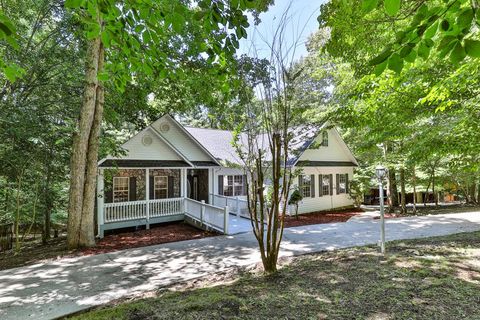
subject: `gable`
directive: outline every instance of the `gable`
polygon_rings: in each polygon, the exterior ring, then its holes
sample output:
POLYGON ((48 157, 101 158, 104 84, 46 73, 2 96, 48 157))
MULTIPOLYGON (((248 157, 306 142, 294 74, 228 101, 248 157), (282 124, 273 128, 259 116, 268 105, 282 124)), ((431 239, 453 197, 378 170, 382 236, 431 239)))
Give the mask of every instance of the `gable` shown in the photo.
POLYGON ((327 161, 350 162, 356 164, 357 162, 350 150, 349 150, 335 128, 330 128, 332 129, 327 129, 328 135, 328 146, 321 146, 322 140, 322 131, 317 135, 310 147, 305 150, 301 155, 298 160, 301 161, 327 161))
MULTIPOLYGON (((127 153, 126 155, 115 158, 126 159, 165 160, 183 160, 180 155, 163 141, 161 139, 151 128, 146 128, 146 129, 138 133, 121 146, 127 153)), ((110 159, 113 157, 108 157, 106 158, 110 159)))
POLYGON ((198 142, 193 139, 178 123, 169 116, 165 115, 150 125, 177 150, 186 158, 190 161, 212 161, 212 157, 200 146, 198 142))

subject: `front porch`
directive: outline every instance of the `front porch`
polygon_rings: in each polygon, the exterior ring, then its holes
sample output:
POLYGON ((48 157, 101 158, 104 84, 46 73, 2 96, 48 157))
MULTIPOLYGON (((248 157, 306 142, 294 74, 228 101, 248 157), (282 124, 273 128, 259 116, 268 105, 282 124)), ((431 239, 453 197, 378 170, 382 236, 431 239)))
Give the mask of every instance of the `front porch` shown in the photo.
POLYGON ((100 168, 98 177, 97 194, 97 210, 98 236, 103 239, 104 231, 129 227, 144 226, 148 229, 153 224, 175 221, 185 221, 197 227, 207 230, 214 230, 221 233, 229 234, 229 223, 232 227, 232 232, 246 232, 250 221, 240 218, 240 213, 244 213, 244 207, 243 200, 236 198, 229 200, 222 196, 223 202, 219 202, 213 191, 213 181, 214 173, 213 168, 100 168), (238 216, 229 219, 230 213, 234 213, 238 216))

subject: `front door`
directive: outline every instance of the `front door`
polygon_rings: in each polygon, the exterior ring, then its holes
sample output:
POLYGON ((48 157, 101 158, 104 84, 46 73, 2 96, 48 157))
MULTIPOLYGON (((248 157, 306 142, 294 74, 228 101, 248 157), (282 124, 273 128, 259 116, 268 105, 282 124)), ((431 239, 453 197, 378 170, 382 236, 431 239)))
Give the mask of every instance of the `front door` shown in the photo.
POLYGON ((208 169, 189 169, 187 175, 187 197, 199 201, 203 200, 208 204, 208 169))

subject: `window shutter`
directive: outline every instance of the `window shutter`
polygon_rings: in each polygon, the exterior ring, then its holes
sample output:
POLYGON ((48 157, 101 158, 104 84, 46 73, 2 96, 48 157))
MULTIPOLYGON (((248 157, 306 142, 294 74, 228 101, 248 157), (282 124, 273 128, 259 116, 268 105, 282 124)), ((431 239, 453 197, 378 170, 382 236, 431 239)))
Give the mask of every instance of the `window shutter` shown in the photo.
POLYGON ((298 177, 298 188, 301 193, 302 191, 301 192, 302 187, 302 183, 303 177, 304 176, 300 175, 298 177))
POLYGON ((330 185, 330 194, 332 197, 333 193, 333 174, 329 174, 328 177, 328 181, 330 185))
POLYGON ((150 200, 154 199, 154 176, 150 176, 149 179, 149 198, 150 200))
POLYGON ((340 191, 339 178, 340 175, 338 174, 336 174, 336 194, 338 195, 340 191))
POLYGON ((223 183, 224 181, 224 177, 223 175, 219 175, 218 178, 218 193, 219 195, 223 195, 223 191, 224 187, 223 183))
POLYGON ((113 201, 113 178, 111 177, 109 177, 105 179, 104 184, 104 202, 107 203, 112 203, 113 201))
POLYGON ((136 188, 137 190, 136 185, 136 177, 129 177, 129 201, 136 201, 136 188))
POLYGON ((314 198, 315 196, 315 174, 314 176, 312 173, 310 182, 311 188, 311 197, 314 198))
POLYGON ((319 197, 322 197, 323 195, 323 177, 321 173, 319 176, 319 197))
POLYGON ((173 176, 168 176, 167 179, 167 184, 168 188, 167 193, 167 198, 171 198, 175 197, 174 193, 174 189, 175 177, 173 176))
POLYGON ((247 175, 243 175, 243 182, 242 191, 242 195, 247 195, 247 175))
POLYGON ((346 184, 346 193, 349 194, 349 179, 348 174, 349 173, 345 174, 346 184))

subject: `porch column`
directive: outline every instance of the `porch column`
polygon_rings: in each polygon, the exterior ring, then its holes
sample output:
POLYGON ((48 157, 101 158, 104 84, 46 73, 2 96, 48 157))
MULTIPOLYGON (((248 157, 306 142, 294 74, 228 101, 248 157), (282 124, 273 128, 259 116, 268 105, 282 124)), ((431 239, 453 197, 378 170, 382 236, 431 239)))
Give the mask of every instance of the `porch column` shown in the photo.
POLYGON ((208 171, 209 172, 208 176, 208 180, 209 198, 209 204, 215 205, 214 204, 214 180, 214 170, 213 168, 209 168, 208 171))
POLYGON ((208 168, 208 203, 213 205, 214 204, 213 201, 213 170, 212 168, 208 168))
POLYGON ((187 182, 187 169, 185 168, 181 168, 180 171, 180 196, 184 198, 187 197, 187 185, 186 180, 187 182))
POLYGON ((149 193, 150 187, 150 169, 148 168, 146 168, 145 173, 145 185, 146 189, 145 193, 146 197, 146 229, 149 229, 149 216, 150 212, 149 208, 150 204, 150 191, 149 193))
POLYGON ((104 172, 103 168, 98 170, 97 181, 97 214, 98 236, 101 238, 105 237, 104 236, 104 232, 103 228, 104 222, 104 172))

